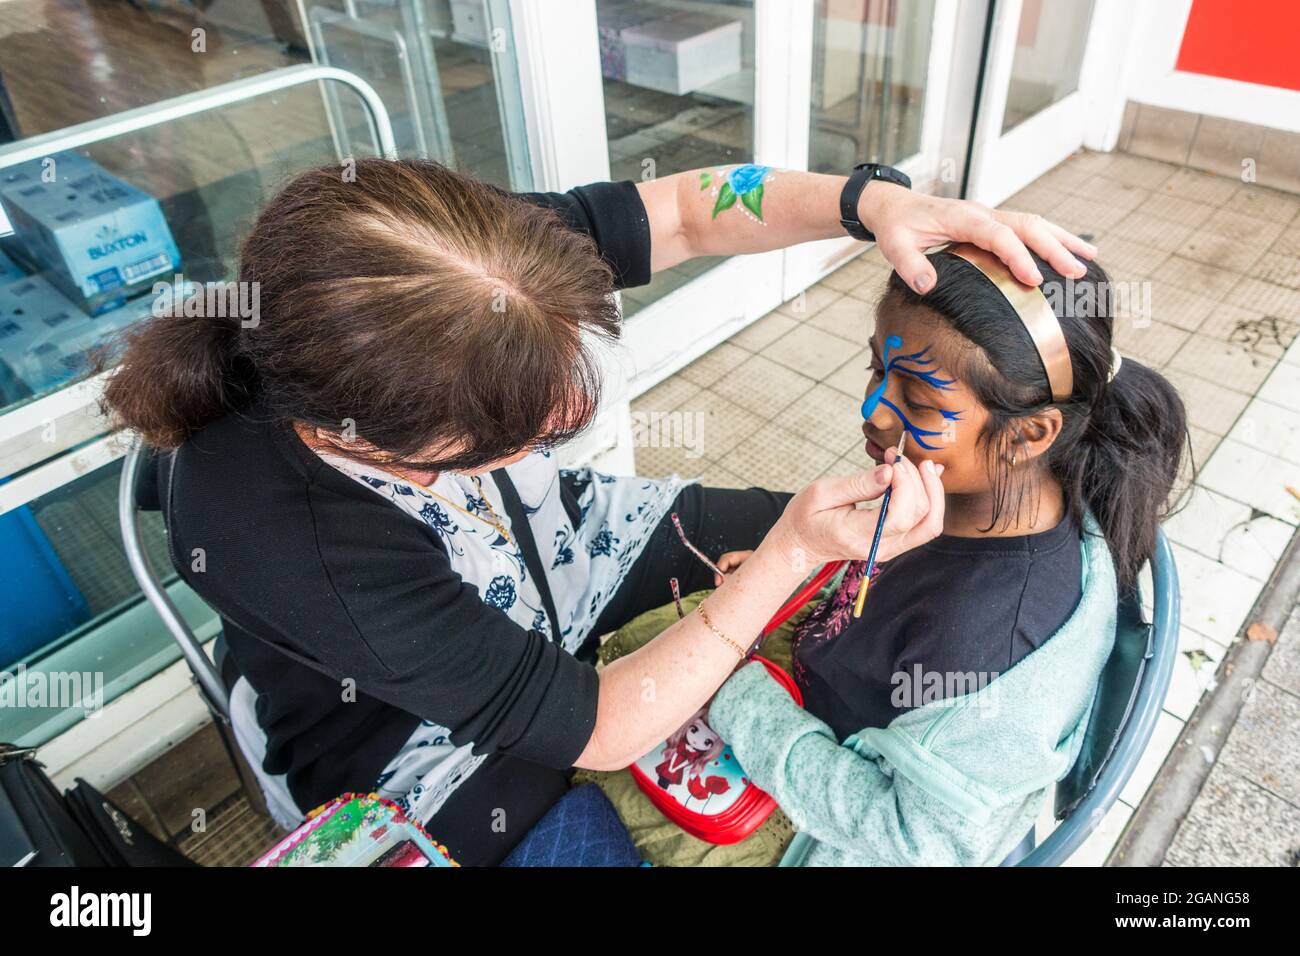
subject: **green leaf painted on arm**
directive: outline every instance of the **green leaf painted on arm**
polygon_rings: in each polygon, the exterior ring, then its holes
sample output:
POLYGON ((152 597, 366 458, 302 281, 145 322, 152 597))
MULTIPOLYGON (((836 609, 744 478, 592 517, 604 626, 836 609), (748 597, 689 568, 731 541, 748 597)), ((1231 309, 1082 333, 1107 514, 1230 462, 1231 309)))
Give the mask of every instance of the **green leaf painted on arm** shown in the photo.
POLYGON ((701 172, 699 177, 700 181, 700 187, 701 191, 708 189, 712 182, 712 173, 708 171, 701 172))
POLYGON ((716 219, 717 215, 721 212, 732 207, 738 198, 729 183, 724 183, 721 187, 712 214, 711 218, 716 219))
POLYGON ((762 202, 764 190, 764 184, 760 184, 744 194, 740 198, 742 203, 758 220, 763 221, 762 208, 762 202))

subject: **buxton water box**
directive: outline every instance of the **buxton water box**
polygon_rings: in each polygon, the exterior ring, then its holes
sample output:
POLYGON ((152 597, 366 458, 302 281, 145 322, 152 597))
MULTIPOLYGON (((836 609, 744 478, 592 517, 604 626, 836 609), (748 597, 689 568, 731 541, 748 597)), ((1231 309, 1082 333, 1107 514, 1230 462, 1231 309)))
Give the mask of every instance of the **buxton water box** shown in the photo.
POLYGON ((16 234, 6 248, 32 271, 42 273, 66 295, 93 315, 122 305, 129 297, 151 288, 153 278, 181 271, 180 255, 157 200, 74 152, 55 154, 52 169, 41 159, 0 171, 0 200, 16 234))

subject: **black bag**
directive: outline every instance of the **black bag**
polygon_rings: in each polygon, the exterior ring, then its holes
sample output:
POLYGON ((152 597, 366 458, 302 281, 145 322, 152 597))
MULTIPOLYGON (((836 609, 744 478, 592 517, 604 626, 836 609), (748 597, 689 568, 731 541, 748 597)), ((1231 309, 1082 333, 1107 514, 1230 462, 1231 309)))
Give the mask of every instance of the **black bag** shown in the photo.
POLYGON ((66 796, 59 792, 31 751, 0 743, 0 866, 64 867, 143 866, 194 866, 193 862, 152 835, 93 787, 80 778, 66 796))

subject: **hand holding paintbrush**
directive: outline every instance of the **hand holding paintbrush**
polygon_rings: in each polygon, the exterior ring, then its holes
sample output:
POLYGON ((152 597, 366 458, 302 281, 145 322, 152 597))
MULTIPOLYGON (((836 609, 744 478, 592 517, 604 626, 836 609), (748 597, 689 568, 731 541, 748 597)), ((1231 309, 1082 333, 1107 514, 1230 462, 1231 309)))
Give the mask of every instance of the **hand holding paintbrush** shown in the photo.
MULTIPOLYGON (((870 580, 871 572, 876 560, 882 535, 888 515, 888 509, 892 495, 893 486, 891 485, 882 496, 877 522, 866 564, 855 602, 853 614, 854 619, 860 618, 870 580)), ((908 432, 904 431, 899 441, 894 462, 902 458, 908 432)))

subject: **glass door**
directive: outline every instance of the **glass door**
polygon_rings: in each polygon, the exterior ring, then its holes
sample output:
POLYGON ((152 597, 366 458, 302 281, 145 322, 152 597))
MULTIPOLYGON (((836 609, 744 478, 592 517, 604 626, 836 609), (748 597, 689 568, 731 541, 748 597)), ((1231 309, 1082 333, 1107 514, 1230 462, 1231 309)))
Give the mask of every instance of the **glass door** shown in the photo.
MULTIPOLYGON (((817 172, 845 174, 858 162, 875 161, 897 166, 912 178, 915 189, 934 192, 941 179, 952 177, 955 164, 942 162, 941 149, 958 12, 958 0, 815 0, 805 5, 804 24, 796 38, 787 124, 792 164, 817 172)), ((783 298, 789 299, 827 273, 863 251, 865 245, 847 236, 790 249, 786 255, 783 298)))
MULTIPOLYGON (((922 190, 958 178, 959 164, 941 162, 960 0, 573 0, 563 18, 543 17, 532 2, 513 0, 525 100, 534 105, 529 133, 538 188, 560 189, 602 178, 643 180, 709 165, 747 163, 845 174, 856 162, 875 160, 900 165, 922 190)), ((691 262, 658 276, 650 286, 624 292, 624 344, 609 370, 625 387, 609 390, 611 402, 587 447, 608 448, 612 428, 624 450, 629 442, 625 401, 654 385, 804 289, 866 247, 846 236, 788 250, 691 262)), ((961 157, 969 135, 969 123, 962 132, 961 157)), ((630 467, 630 454, 612 459, 630 467)))
MULTIPOLYGON (((788 30, 792 15, 805 4, 780 0, 595 0, 595 40, 598 46, 602 114, 599 118, 611 179, 647 180, 703 167, 751 163, 787 166, 783 81, 789 70, 788 30)), ((649 286, 624 292, 622 299, 626 322, 621 360, 631 396, 648 388, 781 303, 781 252, 759 255, 697 259, 657 275, 649 286)))
MULTIPOLYGON (((90 353, 167 301, 172 283, 229 281, 237 276, 239 241, 260 207, 296 171, 384 152, 435 158, 507 189, 533 188, 509 0, 232 0, 216 4, 49 4, 39 0, 9 0, 0 4, 0 408, 0 672, 98 673, 107 701, 135 686, 178 658, 177 647, 134 583, 122 554, 117 518, 117 484, 123 449, 96 410, 104 376, 91 373, 90 353)), ((0 707, 0 739, 39 744, 81 718, 79 709, 0 707)), ((205 640, 220 627, 213 614, 176 578, 166 587, 205 640)), ((167 568, 157 516, 146 524, 145 542, 158 568, 167 568)))
POLYGON ((1101 44, 1089 42, 1104 34, 1104 24, 1114 13, 1114 4, 1104 0, 1006 0, 995 5, 971 165, 967 196, 995 206, 1067 157, 1084 143, 1090 122, 1095 122, 1098 88, 1106 83, 1112 64, 1101 44))

